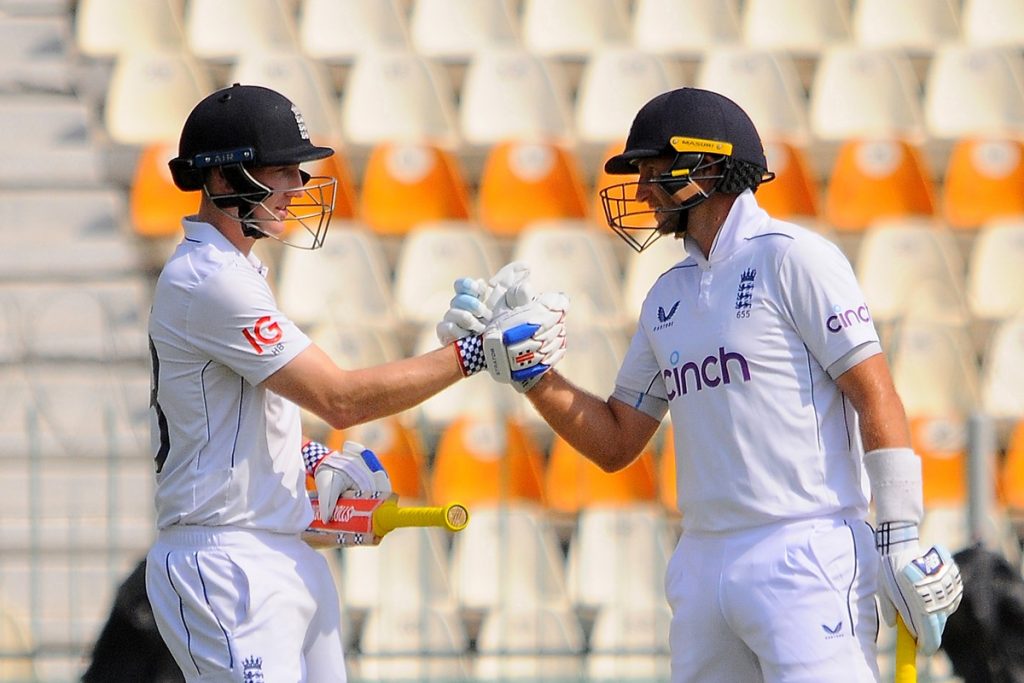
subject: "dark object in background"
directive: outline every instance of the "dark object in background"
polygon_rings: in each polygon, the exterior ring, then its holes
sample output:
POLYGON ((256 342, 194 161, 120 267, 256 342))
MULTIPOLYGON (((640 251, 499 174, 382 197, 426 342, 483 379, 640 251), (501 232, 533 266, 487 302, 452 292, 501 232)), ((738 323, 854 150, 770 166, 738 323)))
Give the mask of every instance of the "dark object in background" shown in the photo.
POLYGON ((1024 579, 1019 571, 1002 556, 979 545, 975 545, 955 553, 954 558, 961 569, 964 585, 964 595, 958 610, 949 617, 943 636, 942 648, 950 659, 956 674, 964 678, 964 683, 1024 683, 1024 579))
POLYGON ((95 644, 90 665, 82 678, 83 683, 183 683, 185 679, 159 634, 145 588, 145 560, 143 560, 120 586, 115 597, 110 615, 95 644))

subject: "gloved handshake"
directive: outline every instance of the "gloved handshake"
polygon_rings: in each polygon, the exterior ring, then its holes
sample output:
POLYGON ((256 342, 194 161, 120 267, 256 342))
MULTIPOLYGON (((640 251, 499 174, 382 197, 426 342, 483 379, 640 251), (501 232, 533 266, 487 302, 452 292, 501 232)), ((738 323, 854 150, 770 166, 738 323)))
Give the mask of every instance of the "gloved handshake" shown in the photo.
POLYGON ((565 316, 570 300, 562 292, 547 292, 534 296, 528 282, 529 271, 525 264, 513 262, 503 267, 489 280, 461 278, 454 283, 455 293, 448 311, 437 327, 438 339, 445 345, 454 343, 463 372, 467 376, 486 368, 497 382, 513 384, 519 392, 527 392, 552 367, 564 356, 566 347, 565 316))

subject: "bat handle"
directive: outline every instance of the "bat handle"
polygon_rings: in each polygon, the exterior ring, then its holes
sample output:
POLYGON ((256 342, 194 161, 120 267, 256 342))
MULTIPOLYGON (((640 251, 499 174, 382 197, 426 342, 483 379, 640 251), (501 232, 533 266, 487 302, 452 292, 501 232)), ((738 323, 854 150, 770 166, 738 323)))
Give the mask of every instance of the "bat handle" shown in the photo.
POLYGON ((435 507, 399 507, 394 500, 388 500, 373 512, 373 529, 376 536, 381 537, 395 528, 404 527, 429 527, 434 526, 443 528, 453 532, 462 530, 467 526, 469 519, 469 512, 463 505, 456 503, 435 507))
POLYGON ((903 620, 902 616, 897 615, 897 624, 896 656, 895 667, 895 683, 917 683, 916 653, 916 642, 903 620))

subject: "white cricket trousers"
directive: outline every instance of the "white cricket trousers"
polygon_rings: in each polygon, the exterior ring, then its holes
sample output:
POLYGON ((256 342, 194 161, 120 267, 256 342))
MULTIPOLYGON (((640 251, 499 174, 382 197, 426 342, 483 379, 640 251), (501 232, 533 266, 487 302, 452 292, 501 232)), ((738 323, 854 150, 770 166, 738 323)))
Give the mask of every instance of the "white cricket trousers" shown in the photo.
POLYGON ((670 561, 666 576, 666 592, 673 614, 670 630, 673 683, 819 683, 823 681, 878 682, 877 650, 878 616, 874 597, 879 562, 870 527, 862 520, 834 517, 774 524, 727 534, 684 533, 670 561))
POLYGON ((189 683, 337 683, 346 681, 338 593, 325 558, 295 535, 227 527, 190 526, 162 529, 147 557, 146 585, 159 632, 189 683))

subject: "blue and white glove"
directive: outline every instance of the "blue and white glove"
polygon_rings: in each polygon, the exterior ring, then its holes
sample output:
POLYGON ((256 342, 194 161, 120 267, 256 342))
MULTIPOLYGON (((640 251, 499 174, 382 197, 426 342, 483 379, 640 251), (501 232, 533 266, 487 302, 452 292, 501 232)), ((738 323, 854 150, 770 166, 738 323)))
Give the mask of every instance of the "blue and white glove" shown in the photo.
POLYGON ((331 450, 321 444, 312 441, 303 446, 302 451, 308 472, 312 474, 315 482, 319 506, 320 519, 326 521, 331 519, 339 497, 346 491, 353 491, 364 497, 375 498, 387 498, 393 492, 389 476, 375 454, 361 444, 351 441, 345 441, 340 452, 331 450))
POLYGON ((488 280, 469 278, 460 278, 454 282, 455 295, 450 303, 450 308, 436 328, 437 337, 443 346, 467 337, 481 334, 493 317, 503 311, 528 302, 533 297, 528 285, 529 269, 523 262, 511 262, 503 267, 488 280))
POLYGON ((962 599, 963 585, 959 568, 946 548, 936 544, 923 553, 919 543, 918 525, 908 522, 882 522, 875 532, 876 546, 881 554, 878 597, 883 618, 890 627, 895 625, 897 612, 901 615, 910 632, 916 637, 919 651, 929 657, 938 650, 947 619, 958 607, 962 599))
POLYGON ((541 376, 557 364, 565 354, 566 348, 565 316, 569 305, 569 297, 561 292, 545 292, 527 303, 499 315, 488 325, 482 336, 483 352, 487 369, 495 381, 512 384, 521 394, 529 391, 539 380, 541 376))

